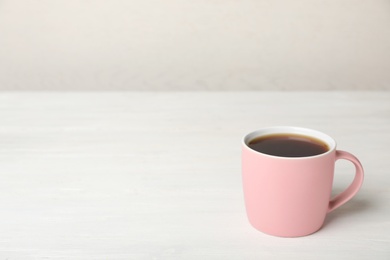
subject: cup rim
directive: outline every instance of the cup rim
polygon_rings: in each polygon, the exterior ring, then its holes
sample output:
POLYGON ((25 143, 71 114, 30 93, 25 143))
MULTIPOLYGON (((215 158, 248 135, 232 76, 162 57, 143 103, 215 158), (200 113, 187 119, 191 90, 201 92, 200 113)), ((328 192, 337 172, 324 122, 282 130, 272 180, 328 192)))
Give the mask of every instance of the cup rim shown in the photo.
POLYGON ((326 134, 320 131, 308 128, 303 127, 289 126, 272 126, 258 129, 247 134, 242 138, 242 144, 245 148, 254 153, 273 158, 291 160, 298 160, 316 158, 328 155, 329 154, 336 150, 336 142, 333 138, 326 134), (287 157, 272 155, 264 153, 254 150, 248 146, 249 141, 261 136, 269 135, 271 134, 297 134, 304 135, 318 139, 322 141, 328 145, 329 150, 323 153, 317 155, 300 157, 287 157))

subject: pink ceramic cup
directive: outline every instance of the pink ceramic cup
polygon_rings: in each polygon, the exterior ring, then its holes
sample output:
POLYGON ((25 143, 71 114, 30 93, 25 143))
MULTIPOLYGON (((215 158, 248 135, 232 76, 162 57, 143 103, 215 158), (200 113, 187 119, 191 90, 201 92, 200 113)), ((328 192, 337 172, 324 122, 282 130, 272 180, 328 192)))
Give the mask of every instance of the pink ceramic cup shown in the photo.
POLYGON ((345 151, 336 150, 336 142, 329 135, 313 130, 304 128, 283 126, 266 128, 250 133, 243 138, 242 145, 242 170, 243 186, 246 210, 249 221, 256 229, 271 235, 285 237, 295 237, 308 235, 315 232, 321 228, 327 214, 345 203, 357 193, 363 182, 363 169, 361 164, 355 156, 345 151), (330 149, 326 152, 318 155, 305 157, 279 157, 258 152, 249 148, 248 143, 255 138, 272 134, 290 134, 288 133, 303 135, 322 140, 330 149), (347 189, 332 199, 331 195, 335 164, 337 159, 345 159, 351 161, 355 166, 356 170, 354 179, 347 189))

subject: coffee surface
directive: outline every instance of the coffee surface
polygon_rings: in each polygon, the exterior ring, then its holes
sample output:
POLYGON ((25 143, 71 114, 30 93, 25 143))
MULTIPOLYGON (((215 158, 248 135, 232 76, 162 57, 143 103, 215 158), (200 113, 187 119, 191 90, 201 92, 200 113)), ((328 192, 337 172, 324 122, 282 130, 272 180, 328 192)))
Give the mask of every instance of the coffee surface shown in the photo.
POLYGON ((318 155, 327 152, 329 149, 328 145, 320 140, 308 136, 293 134, 270 134, 272 135, 261 136, 254 139, 249 142, 248 146, 252 149, 259 152, 270 155, 282 157, 305 157, 318 155))

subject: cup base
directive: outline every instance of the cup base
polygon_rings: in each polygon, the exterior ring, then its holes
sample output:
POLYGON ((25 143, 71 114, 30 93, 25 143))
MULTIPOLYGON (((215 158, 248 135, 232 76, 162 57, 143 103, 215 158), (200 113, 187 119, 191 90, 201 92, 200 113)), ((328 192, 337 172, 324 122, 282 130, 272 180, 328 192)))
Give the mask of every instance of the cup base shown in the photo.
POLYGON ((311 229, 310 231, 306 230, 302 230, 301 232, 295 231, 285 231, 278 229, 280 230, 270 230, 263 228, 259 228, 251 224, 253 228, 254 228, 264 234, 276 237, 289 238, 295 238, 308 236, 313 234, 317 232, 321 229, 323 225, 315 229, 311 229))

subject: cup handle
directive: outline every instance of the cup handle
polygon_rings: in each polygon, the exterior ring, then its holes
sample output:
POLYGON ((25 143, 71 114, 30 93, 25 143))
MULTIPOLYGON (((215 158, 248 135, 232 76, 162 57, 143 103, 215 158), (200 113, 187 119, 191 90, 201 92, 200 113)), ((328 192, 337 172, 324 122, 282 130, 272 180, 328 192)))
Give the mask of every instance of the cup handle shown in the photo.
POLYGON ((345 151, 337 150, 336 152, 336 156, 335 160, 344 159, 348 160, 354 164, 356 172, 355 173, 355 177, 354 179, 347 189, 342 192, 332 199, 329 203, 328 209, 328 213, 339 207, 344 204, 348 201, 357 193, 361 186, 363 182, 364 174, 363 168, 359 160, 353 155, 345 151))

